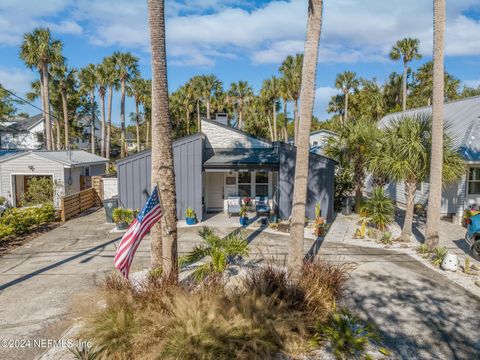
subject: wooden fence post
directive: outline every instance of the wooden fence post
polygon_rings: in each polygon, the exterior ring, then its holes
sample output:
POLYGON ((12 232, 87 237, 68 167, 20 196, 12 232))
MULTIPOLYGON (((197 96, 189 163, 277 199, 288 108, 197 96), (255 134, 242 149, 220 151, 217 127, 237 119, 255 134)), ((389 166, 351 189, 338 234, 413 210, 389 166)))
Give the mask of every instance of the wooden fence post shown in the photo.
POLYGON ((61 198, 61 218, 62 222, 65 222, 66 221, 65 204, 65 199, 63 195, 61 198))

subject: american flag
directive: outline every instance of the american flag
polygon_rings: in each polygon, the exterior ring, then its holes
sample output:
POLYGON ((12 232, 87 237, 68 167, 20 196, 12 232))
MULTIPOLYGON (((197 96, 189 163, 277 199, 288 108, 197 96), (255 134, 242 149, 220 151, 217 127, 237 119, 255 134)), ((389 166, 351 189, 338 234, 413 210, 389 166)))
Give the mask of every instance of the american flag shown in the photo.
POLYGON ((127 279, 129 274, 131 264, 133 260, 133 257, 141 241, 145 235, 151 228, 162 216, 162 211, 157 190, 157 187, 155 187, 142 210, 126 231, 115 254, 114 261, 115 266, 127 279))

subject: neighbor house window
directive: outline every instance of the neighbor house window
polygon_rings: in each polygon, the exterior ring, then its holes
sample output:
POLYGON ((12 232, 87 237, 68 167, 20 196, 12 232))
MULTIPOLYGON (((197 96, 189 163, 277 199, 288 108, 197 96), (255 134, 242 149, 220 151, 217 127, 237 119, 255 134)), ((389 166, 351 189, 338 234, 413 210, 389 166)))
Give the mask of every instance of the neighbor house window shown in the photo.
POLYGON ((480 168, 471 168, 469 169, 468 188, 468 194, 480 194, 480 168))
POLYGON ((318 145, 318 141, 313 141, 313 146, 314 146, 318 145))
POLYGON ((239 172, 238 177, 238 195, 244 197, 251 197, 251 182, 252 174, 249 172, 239 172))
POLYGON ((268 173, 266 172, 256 172, 255 177, 255 196, 268 196, 268 173))

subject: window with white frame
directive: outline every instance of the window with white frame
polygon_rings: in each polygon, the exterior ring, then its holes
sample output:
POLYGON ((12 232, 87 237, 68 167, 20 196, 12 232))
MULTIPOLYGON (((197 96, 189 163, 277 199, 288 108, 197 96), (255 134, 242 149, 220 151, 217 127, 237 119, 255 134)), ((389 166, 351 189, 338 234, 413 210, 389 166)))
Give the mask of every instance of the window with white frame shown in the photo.
POLYGON ((256 172, 255 175, 255 196, 268 196, 268 172, 256 172))
POLYGON ((470 168, 469 170, 468 185, 468 194, 480 194, 480 168, 470 168))
POLYGON ((238 175, 238 195, 242 197, 250 197, 252 196, 251 191, 251 187, 252 173, 248 172, 239 172, 238 175))

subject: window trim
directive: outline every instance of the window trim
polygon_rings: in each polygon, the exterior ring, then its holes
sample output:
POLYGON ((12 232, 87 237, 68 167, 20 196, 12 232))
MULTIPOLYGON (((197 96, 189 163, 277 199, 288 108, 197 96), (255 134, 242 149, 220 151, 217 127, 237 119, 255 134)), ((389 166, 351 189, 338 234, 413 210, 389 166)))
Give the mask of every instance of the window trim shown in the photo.
POLYGON ((471 189, 471 184, 474 183, 480 183, 480 178, 475 180, 471 180, 470 177, 471 174, 473 170, 477 170, 480 171, 480 167, 469 167, 467 178, 467 195, 480 195, 480 191, 478 192, 472 192, 471 189))

